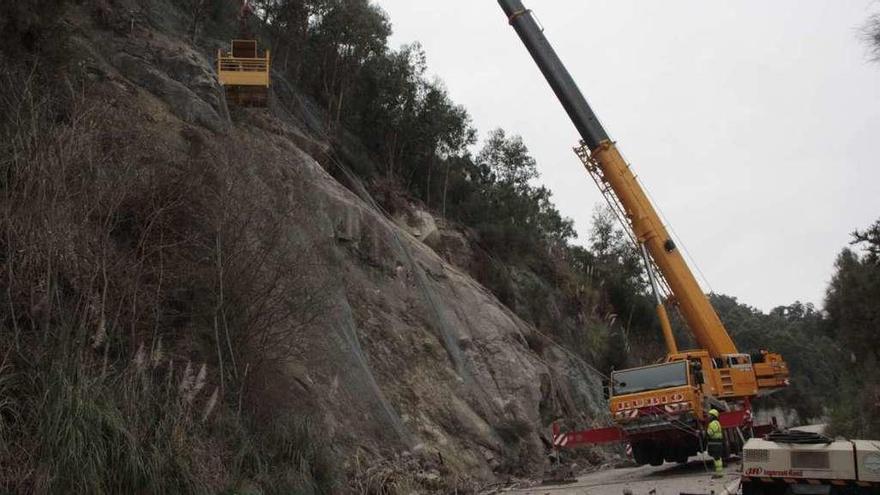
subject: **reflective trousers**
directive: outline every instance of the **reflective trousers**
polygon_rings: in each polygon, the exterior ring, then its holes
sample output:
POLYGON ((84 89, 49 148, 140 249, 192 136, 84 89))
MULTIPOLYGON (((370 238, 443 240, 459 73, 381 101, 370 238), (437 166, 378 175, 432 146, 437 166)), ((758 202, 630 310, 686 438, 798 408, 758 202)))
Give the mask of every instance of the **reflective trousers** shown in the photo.
POLYGON ((713 458, 714 462, 715 472, 719 473, 723 471, 723 462, 722 460, 724 452, 724 446, 723 441, 717 440, 710 440, 708 444, 708 451, 709 455, 713 458))

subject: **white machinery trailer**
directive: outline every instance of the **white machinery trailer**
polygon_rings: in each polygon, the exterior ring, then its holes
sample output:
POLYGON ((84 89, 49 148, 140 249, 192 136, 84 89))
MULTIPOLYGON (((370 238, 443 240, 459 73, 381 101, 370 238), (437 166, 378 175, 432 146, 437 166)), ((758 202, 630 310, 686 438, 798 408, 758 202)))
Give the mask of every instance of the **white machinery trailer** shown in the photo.
POLYGON ((743 495, 880 495, 880 441, 856 440, 831 440, 820 435, 791 432, 769 436, 765 439, 750 439, 743 448, 742 469, 742 483, 743 495))

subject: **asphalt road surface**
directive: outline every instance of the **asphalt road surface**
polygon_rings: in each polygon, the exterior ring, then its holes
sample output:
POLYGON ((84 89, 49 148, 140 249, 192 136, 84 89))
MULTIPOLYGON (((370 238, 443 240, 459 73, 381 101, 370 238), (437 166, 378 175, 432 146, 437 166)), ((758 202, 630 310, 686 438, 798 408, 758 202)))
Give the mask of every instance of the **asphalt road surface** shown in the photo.
POLYGON ((726 495, 737 492, 739 488, 739 462, 725 466, 725 475, 719 479, 712 479, 712 461, 701 458, 682 465, 669 463, 657 467, 647 466, 606 470, 588 474, 571 483, 557 484, 541 484, 529 488, 504 490, 500 493, 539 495, 623 495, 628 492, 634 495, 660 495, 705 494, 726 495))

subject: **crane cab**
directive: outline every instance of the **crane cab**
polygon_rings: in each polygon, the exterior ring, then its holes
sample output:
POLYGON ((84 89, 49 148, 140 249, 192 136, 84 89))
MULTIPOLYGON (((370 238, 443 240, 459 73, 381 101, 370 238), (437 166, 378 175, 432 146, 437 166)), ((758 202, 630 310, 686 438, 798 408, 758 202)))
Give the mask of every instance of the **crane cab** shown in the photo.
POLYGON ((704 394, 725 400, 769 394, 787 386, 789 373, 785 363, 779 355, 762 351, 756 363, 749 354, 741 353, 724 354, 719 357, 712 357, 706 350, 690 350, 668 355, 667 362, 688 361, 697 372, 704 394))
POLYGON ((261 55, 256 40, 247 40, 237 39, 232 40, 230 50, 226 52, 218 49, 217 66, 218 78, 225 91, 227 102, 240 106, 250 106, 263 107, 267 105, 270 82, 270 51, 265 49, 261 55))

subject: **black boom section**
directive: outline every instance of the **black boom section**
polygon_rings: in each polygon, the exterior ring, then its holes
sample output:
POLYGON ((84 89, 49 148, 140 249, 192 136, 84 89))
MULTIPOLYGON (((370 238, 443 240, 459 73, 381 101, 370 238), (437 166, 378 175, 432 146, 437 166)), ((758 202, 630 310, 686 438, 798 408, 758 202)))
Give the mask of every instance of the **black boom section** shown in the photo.
POLYGON ((545 36, 529 10, 525 8, 520 0, 498 0, 506 15, 565 109, 589 149, 593 150, 603 141, 610 139, 570 74, 545 36))

